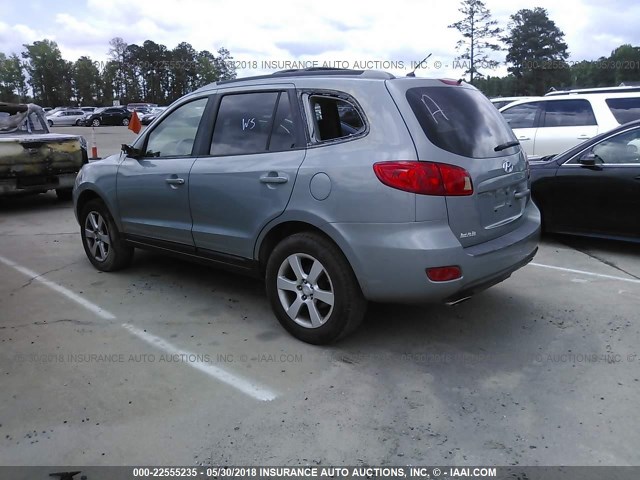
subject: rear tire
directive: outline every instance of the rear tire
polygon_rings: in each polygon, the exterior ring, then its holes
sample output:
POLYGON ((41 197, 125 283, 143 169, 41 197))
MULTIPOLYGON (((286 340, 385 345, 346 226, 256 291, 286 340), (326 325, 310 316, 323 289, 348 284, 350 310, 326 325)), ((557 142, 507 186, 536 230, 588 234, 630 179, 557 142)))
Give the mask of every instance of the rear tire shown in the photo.
POLYGON ((89 201, 83 206, 80 214, 81 236, 85 252, 91 263, 99 270, 108 272, 119 270, 128 266, 132 260, 134 249, 123 241, 115 223, 109 211, 103 202, 97 198, 89 201))
POLYGON ((125 118, 125 119, 122 120, 122 125, 124 126, 128 126, 129 124, 129 120, 125 118))
POLYGON ((315 233, 303 232, 291 236, 281 241, 275 248, 268 259, 266 271, 266 285, 267 295, 277 319, 285 329, 295 337, 305 342, 318 345, 327 344, 346 336, 355 330, 363 320, 367 304, 356 278, 347 260, 339 249, 329 240, 315 233))
POLYGON ((48 125, 49 127, 53 127, 53 122, 51 120, 47 120, 48 125))
POLYGON ((63 189, 55 189, 58 200, 65 201, 71 200, 72 198, 72 189, 70 188, 67 188, 63 189))
POLYGON ((98 127, 102 124, 101 123, 99 119, 94 119, 91 123, 92 126, 94 127, 98 127))

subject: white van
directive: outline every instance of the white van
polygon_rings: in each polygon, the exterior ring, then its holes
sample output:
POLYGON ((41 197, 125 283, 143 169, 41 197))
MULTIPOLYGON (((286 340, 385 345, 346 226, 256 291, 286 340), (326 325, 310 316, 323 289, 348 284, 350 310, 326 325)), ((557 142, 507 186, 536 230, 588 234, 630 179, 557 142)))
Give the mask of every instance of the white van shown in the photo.
POLYGON ((628 93, 602 93, 558 95, 514 102, 500 109, 500 111, 515 133, 516 137, 530 157, 541 157, 547 155, 560 153, 598 134, 612 129, 620 125, 640 118, 640 92, 628 93))

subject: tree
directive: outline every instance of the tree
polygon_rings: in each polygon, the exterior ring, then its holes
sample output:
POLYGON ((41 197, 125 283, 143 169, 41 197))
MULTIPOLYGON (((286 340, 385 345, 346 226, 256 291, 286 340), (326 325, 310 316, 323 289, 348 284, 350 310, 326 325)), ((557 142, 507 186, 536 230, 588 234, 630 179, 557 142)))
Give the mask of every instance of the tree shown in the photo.
POLYGON ((63 60, 60 51, 56 42, 45 39, 41 41, 37 41, 30 45, 24 45, 26 51, 22 52, 22 56, 26 61, 24 65, 29 77, 28 82, 32 89, 34 100, 39 103, 48 106, 68 105, 70 101, 70 62, 63 60))
POLYGON ((27 92, 25 76, 22 63, 19 57, 15 53, 7 58, 5 54, 0 51, 0 99, 10 102, 22 102, 26 101, 27 92))
POLYGON ((82 105, 92 105, 97 103, 99 97, 100 77, 100 73, 94 62, 88 56, 82 56, 74 63, 73 70, 73 84, 76 100, 82 105))
POLYGON ((538 7, 532 9, 523 9, 511 16, 511 21, 509 25, 509 35, 502 39, 508 45, 506 60, 509 65, 508 71, 514 74, 521 84, 520 93, 542 95, 550 86, 561 86, 567 83, 571 84, 571 77, 568 66, 565 61, 568 57, 568 47, 564 40, 564 34, 548 16, 546 9, 538 7))
POLYGON ((457 29, 464 38, 457 43, 456 50, 464 50, 459 59, 468 60, 468 64, 463 61, 463 65, 467 66, 465 73, 470 75, 470 83, 474 82, 474 75, 483 76, 478 70, 478 66, 485 68, 494 68, 500 63, 489 58, 488 52, 494 52, 502 49, 496 42, 502 32, 496 21, 491 19, 491 13, 482 0, 462 0, 459 10, 463 15, 463 19, 448 26, 457 29))
POLYGON ((109 41, 109 46, 108 55, 111 61, 117 65, 117 70, 112 63, 111 68, 114 74, 113 79, 113 92, 115 96, 112 98, 122 101, 122 98, 125 93, 125 72, 124 70, 126 58, 126 51, 128 44, 120 37, 115 37, 109 41))

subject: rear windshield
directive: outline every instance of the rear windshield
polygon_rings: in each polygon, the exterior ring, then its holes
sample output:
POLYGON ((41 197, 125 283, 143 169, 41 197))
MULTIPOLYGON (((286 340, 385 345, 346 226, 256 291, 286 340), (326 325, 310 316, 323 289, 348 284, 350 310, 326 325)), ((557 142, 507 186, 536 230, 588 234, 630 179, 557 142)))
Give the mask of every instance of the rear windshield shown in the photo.
POLYGON ((497 146, 516 141, 514 134, 493 104, 479 91, 461 87, 418 87, 409 89, 405 95, 416 117, 428 139, 436 146, 452 153, 471 158, 486 158, 512 155, 519 146, 495 150, 497 146))
POLYGON ((634 98, 623 98, 607 99, 606 102, 617 122, 623 124, 640 119, 640 97, 634 98))

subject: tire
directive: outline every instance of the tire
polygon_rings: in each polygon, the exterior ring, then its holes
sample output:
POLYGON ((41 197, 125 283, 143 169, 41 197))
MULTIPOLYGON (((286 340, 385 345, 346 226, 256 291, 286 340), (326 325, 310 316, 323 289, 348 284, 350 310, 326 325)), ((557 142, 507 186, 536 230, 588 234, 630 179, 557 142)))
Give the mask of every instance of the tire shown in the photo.
POLYGON ((63 189, 55 189, 58 200, 65 201, 71 200, 72 198, 72 189, 70 188, 67 188, 63 189))
POLYGON ((128 126, 129 124, 129 119, 125 118, 122 121, 122 125, 124 126, 128 126))
POLYGON ((83 207, 80 213, 81 236, 85 252, 91 263, 99 270, 108 272, 119 270, 126 267, 131 263, 134 249, 123 241, 110 213, 102 201, 98 199, 94 199, 87 202, 83 207))
POLYGON ((96 118, 91 121, 91 125, 94 127, 99 127, 101 124, 100 120, 96 118))
POLYGON ((76 126, 80 126, 81 125, 81 121, 80 120, 76 120, 75 124, 76 126))
POLYGON ((53 122, 51 120, 47 120, 48 125, 49 127, 53 127, 53 122))
POLYGON ((319 345, 331 343, 353 332, 363 320, 367 303, 362 293, 356 278, 348 262, 342 253, 332 242, 317 234, 309 232, 303 232, 287 237, 276 246, 268 259, 266 271, 266 291, 273 310, 279 322, 293 336, 307 343, 319 345))

